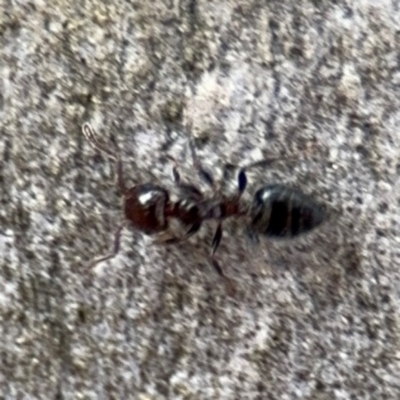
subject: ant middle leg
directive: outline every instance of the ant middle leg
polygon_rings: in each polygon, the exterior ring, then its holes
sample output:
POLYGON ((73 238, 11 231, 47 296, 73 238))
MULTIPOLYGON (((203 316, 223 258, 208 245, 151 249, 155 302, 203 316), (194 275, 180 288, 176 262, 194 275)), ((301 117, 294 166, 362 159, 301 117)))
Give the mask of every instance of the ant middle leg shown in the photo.
MULTIPOLYGON (((239 200, 244 192, 247 186, 247 182, 246 167, 239 168, 239 172, 237 176, 237 192, 234 196, 234 200, 239 200)), ((233 169, 237 169, 238 167, 232 164, 228 164, 230 163, 224 165, 223 171, 223 183, 225 183, 228 178, 228 171, 233 169)))
MULTIPOLYGON (((283 159, 279 157, 272 157, 270 158, 266 158, 249 164, 242 167, 237 166, 229 163, 224 165, 224 180, 228 179, 227 178, 227 174, 228 170, 239 169, 237 176, 237 192, 235 197, 238 201, 243 194, 247 186, 247 176, 246 171, 250 169, 259 167, 268 166, 283 159)), ((293 157, 291 158, 285 158, 288 159, 294 159, 293 157)))
POLYGON ((195 186, 191 184, 183 183, 181 179, 181 176, 179 172, 178 167, 176 160, 172 157, 171 156, 167 156, 167 157, 172 163, 172 172, 173 178, 175 183, 183 193, 184 195, 194 199, 198 201, 202 200, 203 196, 202 192, 195 186))

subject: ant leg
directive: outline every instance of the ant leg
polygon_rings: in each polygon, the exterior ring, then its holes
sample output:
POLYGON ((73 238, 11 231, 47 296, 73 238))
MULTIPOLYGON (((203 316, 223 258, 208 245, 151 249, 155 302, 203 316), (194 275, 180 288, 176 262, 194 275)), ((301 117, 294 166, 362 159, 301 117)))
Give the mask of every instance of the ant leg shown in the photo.
MULTIPOLYGON (((282 159, 282 157, 270 157, 272 158, 267 158, 254 162, 251 163, 241 168, 244 169, 248 169, 258 167, 268 166, 272 164, 277 161, 281 161, 282 159)), ((289 158, 284 158, 287 159, 289 158)))
POLYGON ((172 162, 173 166, 172 170, 173 178, 175 183, 184 193, 184 194, 197 200, 201 200, 203 196, 203 195, 200 190, 193 185, 184 183, 181 180, 181 179, 176 160, 170 156, 166 157, 172 162))
POLYGON ((222 222, 220 222, 217 228, 212 241, 212 248, 210 256, 210 261, 212 265, 216 271, 225 281, 228 292, 231 296, 235 293, 236 289, 234 284, 230 278, 226 275, 223 269, 215 258, 215 254, 220 244, 222 237, 222 222))
POLYGON ((99 142, 96 137, 95 131, 89 123, 85 122, 82 126, 82 131, 85 137, 91 145, 95 149, 106 154, 109 158, 116 162, 117 184, 118 189, 122 196, 126 191, 126 186, 124 180, 123 173, 123 169, 122 162, 118 154, 113 152, 107 147, 99 142))
POLYGON ((100 257, 100 258, 95 259, 91 262, 90 263, 87 268, 89 270, 93 269, 96 265, 100 263, 108 260, 114 257, 118 254, 120 247, 121 234, 124 227, 124 223, 123 222, 117 229, 114 236, 114 242, 112 251, 108 254, 100 257))
POLYGON ((213 238, 212 243, 212 248, 210 256, 210 260, 213 266, 217 272, 221 277, 225 277, 225 273, 221 267, 215 259, 215 254, 220 244, 222 237, 223 232, 222 229, 222 223, 221 221, 218 225, 213 238))
POLYGON ((180 237, 174 237, 176 236, 163 238, 156 239, 153 243, 169 245, 173 244, 177 244, 183 242, 187 240, 192 236, 197 233, 201 226, 201 222, 200 222, 193 224, 189 229, 184 236, 180 237))
POLYGON ((189 145, 193 160, 194 166, 199 174, 200 178, 212 189, 216 189, 215 188, 214 180, 212 174, 208 171, 202 166, 200 161, 197 156, 195 149, 194 144, 192 140, 189 140, 189 145))
POLYGON ((297 161, 300 159, 297 157, 269 157, 271 158, 266 158, 249 164, 242 167, 241 167, 240 171, 244 171, 253 168, 264 167, 269 166, 276 162, 285 160, 286 161, 297 161))
POLYGON ((216 252, 220 244, 222 237, 223 232, 222 229, 222 222, 219 222, 215 233, 212 242, 212 247, 211 256, 214 257, 214 255, 216 252))
POLYGON ((239 171, 238 178, 238 194, 239 198, 241 197, 247 186, 247 178, 244 167, 239 171))
MULTIPOLYGON (((247 179, 246 170, 257 167, 268 166, 274 163, 283 159, 276 157, 271 157, 273 158, 268 158, 255 162, 249 164, 245 166, 239 168, 239 172, 237 176, 238 182, 238 191, 236 197, 237 201, 241 197, 245 190, 247 186, 247 179)), ((232 164, 225 164, 224 169, 224 179, 228 178, 227 177, 227 169, 234 169, 238 167, 232 164)), ((289 159, 291 158, 286 158, 289 159)))
MULTIPOLYGON (((239 168, 239 172, 237 176, 237 193, 233 197, 237 202, 241 197, 245 190, 247 186, 247 182, 246 167, 239 168)), ((228 180, 229 180, 230 175, 228 171, 237 169, 239 167, 229 163, 228 163, 224 165, 223 170, 223 178, 222 182, 223 184, 228 180)), ((221 186, 221 190, 223 190, 222 184, 221 186)))
POLYGON ((117 186, 119 191, 121 195, 125 194, 127 192, 127 188, 125 184, 123 173, 123 167, 122 162, 120 158, 119 157, 116 163, 117 181, 117 186))
POLYGON ((172 171, 173 179, 176 185, 180 186, 181 184, 181 177, 179 172, 176 160, 172 157, 171 156, 167 156, 167 157, 172 163, 172 171))
POLYGON ((245 233, 250 243, 250 244, 254 246, 259 244, 259 238, 257 234, 253 231, 249 225, 246 229, 245 233))
MULTIPOLYGON (((251 227, 251 225, 247 225, 245 229, 245 234, 246 238, 247 250, 250 254, 251 251, 254 254, 252 255, 257 254, 260 252, 260 248, 255 246, 258 246, 260 242, 259 236, 251 227)), ((256 277, 263 274, 262 269, 263 268, 258 265, 254 266, 254 268, 250 269, 250 275, 254 278, 258 278, 256 277)))
POLYGON ((186 240, 198 232, 202 224, 201 222, 196 222, 198 223, 193 224, 186 233, 183 237, 181 241, 186 240))

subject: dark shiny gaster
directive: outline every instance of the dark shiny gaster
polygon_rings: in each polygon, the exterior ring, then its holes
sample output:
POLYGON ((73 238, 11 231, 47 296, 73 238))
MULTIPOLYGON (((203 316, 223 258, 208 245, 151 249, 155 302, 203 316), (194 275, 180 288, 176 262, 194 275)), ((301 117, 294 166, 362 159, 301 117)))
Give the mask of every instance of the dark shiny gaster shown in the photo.
POLYGON ((282 185, 269 185, 257 190, 253 205, 250 212, 252 217, 251 228, 258 233, 271 237, 282 238, 291 238, 309 232, 321 224, 325 218, 325 208, 311 197, 298 190, 292 189, 282 185))

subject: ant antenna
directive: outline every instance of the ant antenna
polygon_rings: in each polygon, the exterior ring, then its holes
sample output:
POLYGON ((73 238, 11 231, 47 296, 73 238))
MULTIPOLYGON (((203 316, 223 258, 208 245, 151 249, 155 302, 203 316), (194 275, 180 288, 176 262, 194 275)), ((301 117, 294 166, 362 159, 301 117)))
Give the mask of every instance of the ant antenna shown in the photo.
POLYGON ((121 195, 125 194, 127 190, 123 176, 123 169, 122 162, 120 158, 119 154, 112 151, 107 147, 99 142, 96 137, 95 132, 91 125, 86 121, 82 126, 82 131, 85 137, 94 149, 96 149, 106 154, 111 159, 116 162, 117 182, 117 186, 121 195))
POLYGON ((97 140, 95 132, 91 125, 87 122, 85 122, 82 126, 82 131, 85 137, 92 146, 94 148, 106 154, 112 159, 115 161, 119 161, 119 156, 97 140))

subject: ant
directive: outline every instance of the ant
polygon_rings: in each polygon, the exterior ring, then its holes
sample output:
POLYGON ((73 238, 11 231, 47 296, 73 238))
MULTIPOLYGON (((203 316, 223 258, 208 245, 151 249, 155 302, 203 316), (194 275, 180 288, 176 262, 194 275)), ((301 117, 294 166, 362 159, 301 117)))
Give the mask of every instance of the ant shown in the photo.
MULTIPOLYGON (((168 157, 173 163, 173 179, 183 195, 175 203, 170 200, 169 192, 161 186, 151 183, 141 183, 127 189, 124 181, 122 161, 118 155, 99 143, 90 124, 86 123, 82 126, 83 134, 92 146, 103 153, 116 162, 117 180, 118 189, 123 198, 123 207, 125 220, 118 228, 115 234, 113 249, 111 253, 93 261, 92 266, 112 258, 119 252, 122 229, 128 224, 137 230, 149 235, 167 235, 166 239, 159 236, 155 243, 175 244, 186 240, 199 231, 203 222, 210 219, 217 220, 218 224, 212 241, 210 259, 213 266, 219 275, 229 281, 222 268, 214 257, 223 236, 222 224, 224 220, 230 217, 244 217, 250 220, 247 227, 247 233, 251 239, 258 241, 258 234, 275 238, 292 238, 312 230, 321 224, 325 219, 326 215, 324 206, 299 190, 276 184, 263 186, 255 193, 251 207, 242 205, 241 198, 247 186, 246 170, 250 168, 267 165, 279 160, 279 158, 270 158, 259 161, 240 168, 237 177, 237 193, 230 197, 223 196, 215 189, 213 176, 200 165, 191 142, 190 146, 195 166, 201 177, 214 191, 214 195, 210 198, 205 198, 202 192, 193 185, 182 182, 178 170, 177 165, 173 158, 168 157), (188 228, 187 232, 180 238, 169 235, 169 218, 175 218, 188 228)), ((235 167, 230 164, 225 164, 224 170, 235 167)))

